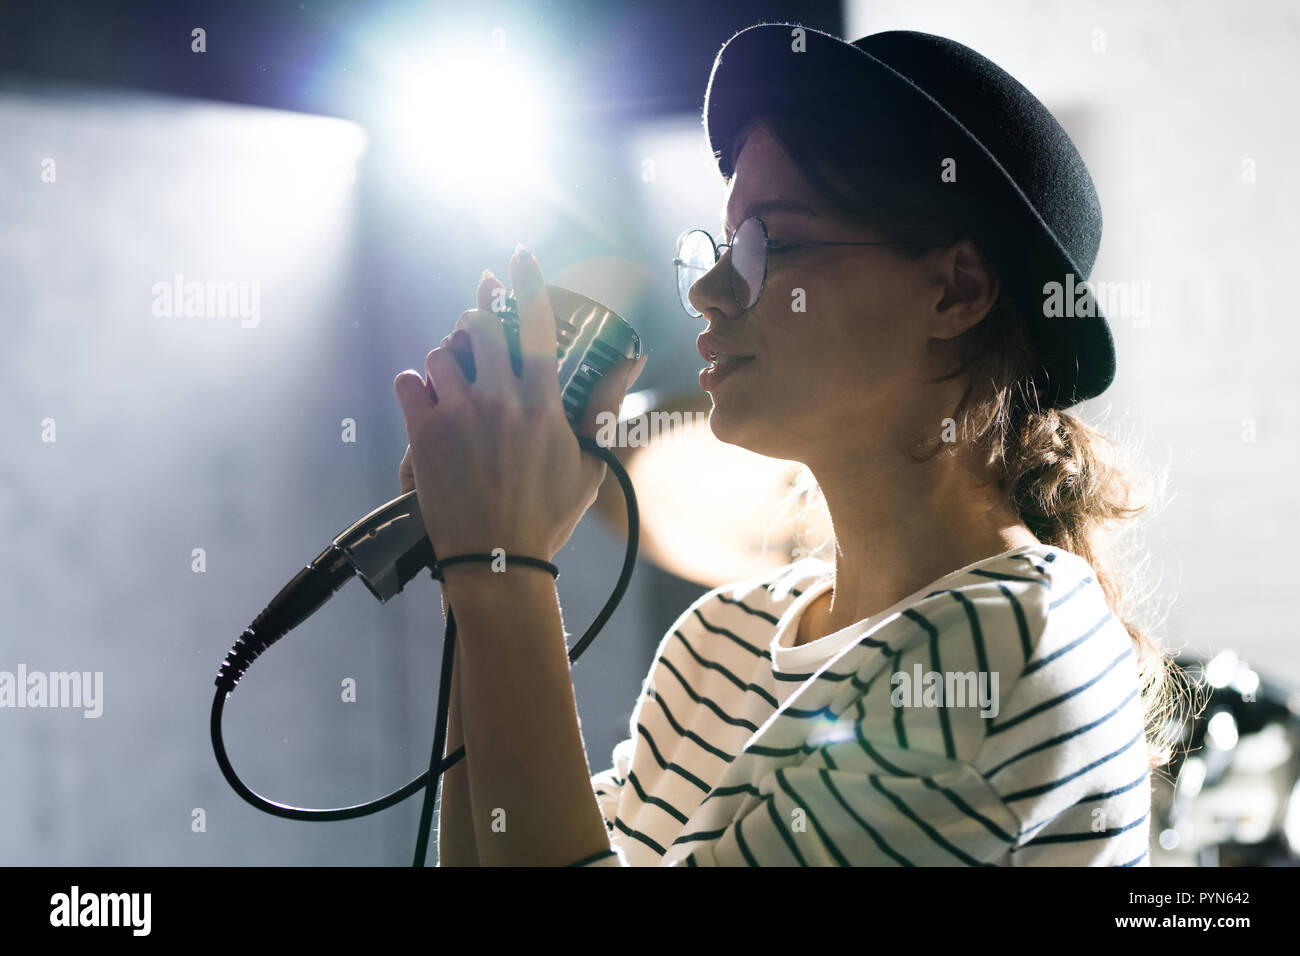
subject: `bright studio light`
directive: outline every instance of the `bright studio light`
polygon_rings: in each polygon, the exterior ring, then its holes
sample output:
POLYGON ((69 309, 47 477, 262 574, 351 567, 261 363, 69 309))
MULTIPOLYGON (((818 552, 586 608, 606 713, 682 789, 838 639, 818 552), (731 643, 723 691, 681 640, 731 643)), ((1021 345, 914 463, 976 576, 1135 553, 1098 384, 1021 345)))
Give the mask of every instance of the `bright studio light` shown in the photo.
POLYGON ((538 158, 547 145, 544 98, 537 93, 539 77, 503 54, 433 56, 400 69, 394 77, 392 119, 405 167, 419 179, 433 182, 442 190, 457 193, 505 189, 536 177, 538 158))

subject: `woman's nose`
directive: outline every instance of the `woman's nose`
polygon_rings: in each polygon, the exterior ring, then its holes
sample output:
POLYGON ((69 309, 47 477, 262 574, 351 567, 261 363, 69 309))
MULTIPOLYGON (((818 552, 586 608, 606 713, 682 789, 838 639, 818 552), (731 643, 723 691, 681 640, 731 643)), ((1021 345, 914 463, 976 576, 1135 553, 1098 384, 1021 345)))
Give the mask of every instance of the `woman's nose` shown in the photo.
POLYGON ((730 281, 728 253, 724 253, 711 269, 694 282, 688 290, 688 298, 692 306, 707 319, 711 311, 715 313, 720 312, 727 316, 737 315, 740 310, 733 294, 730 281))

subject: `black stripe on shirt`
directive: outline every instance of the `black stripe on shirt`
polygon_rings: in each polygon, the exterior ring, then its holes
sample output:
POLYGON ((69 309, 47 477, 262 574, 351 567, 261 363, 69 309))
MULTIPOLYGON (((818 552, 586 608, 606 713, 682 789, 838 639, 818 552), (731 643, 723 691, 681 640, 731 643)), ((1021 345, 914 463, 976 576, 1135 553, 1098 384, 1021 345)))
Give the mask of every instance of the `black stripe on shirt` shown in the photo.
POLYGON ((1133 648, 1130 646, 1104 668, 1101 672, 1084 683, 1058 696, 1033 707, 1004 723, 988 729, 988 736, 1002 732, 1044 711, 1052 708, 1084 691, 1101 680, 1120 663, 1134 654, 1133 648))
POLYGON ((1060 787, 1111 760, 1128 750, 1136 743, 1145 739, 1145 732, 1139 732, 1125 744, 1108 754, 1072 773, 1037 787, 1030 788, 1003 796, 1007 803, 1039 795, 1060 787))
MULTIPOLYGON (((1145 771, 1132 782, 1108 791, 1086 795, 1073 804, 1067 810, 1075 808, 1087 803, 1108 799, 1133 789, 1138 786, 1149 782, 1150 776, 1149 771, 1145 771)), ((1022 836, 1036 833, 1055 821, 1058 817, 1052 817, 1035 824, 1027 826, 1022 829, 1022 836)))
MULTIPOLYGON (((909 607, 902 613, 915 622, 927 632, 931 659, 932 671, 941 674, 943 670, 940 658, 938 644, 939 633, 937 628, 924 616, 909 607)), ((937 708, 944 743, 945 755, 951 759, 955 759, 956 753, 947 707, 937 708)))
POLYGON ((660 753, 652 737, 643 724, 637 723, 637 732, 645 739, 650 749, 651 754, 661 769, 675 773, 705 793, 709 792, 709 787, 705 782, 674 762, 666 762, 660 753))
POLYGON ((729 598, 724 594, 719 593, 717 597, 722 603, 738 607, 745 612, 751 615, 756 616, 774 625, 779 624, 779 619, 775 616, 765 611, 753 608, 738 599, 729 598))
POLYGON ((727 637, 738 645, 762 658, 771 660, 770 653, 749 643, 728 629, 709 623, 703 616, 698 607, 693 610, 693 614, 708 631, 727 637))
POLYGON ((766 801, 769 816, 775 829, 781 836, 784 842, 801 867, 807 867, 807 862, 799 850, 791 834, 781 819, 775 805, 774 795, 770 793, 766 801))
POLYGON ((820 719, 824 717, 831 720, 833 722, 838 720, 838 716, 831 710, 829 705, 823 705, 822 707, 814 709, 804 709, 789 707, 782 711, 783 715, 792 717, 798 719, 820 719))
POLYGON ((778 783, 792 801, 796 808, 802 809, 807 819, 815 829, 820 840, 839 865, 844 866, 851 865, 847 859, 838 849, 829 835, 823 828, 807 804, 795 791, 787 778, 784 768, 777 771, 775 775, 778 783))
POLYGON ((855 723, 855 732, 860 748, 878 765, 894 776, 905 777, 916 777, 919 775, 910 773, 895 765, 883 757, 871 744, 862 732, 861 725, 866 718, 865 708, 860 698, 853 702, 859 719, 855 723))
POLYGON ((1050 602, 1049 607, 1053 609, 1067 602, 1078 593, 1089 583, 1094 580, 1090 574, 1077 583, 1071 590, 1061 597, 1054 601, 1050 602))
POLYGON ((655 852, 661 857, 666 853, 666 849, 656 841, 650 837, 630 827, 617 817, 614 822, 617 829, 629 837, 643 844, 655 852))
POLYGON ((990 866, 995 864, 978 861, 948 841, 935 829, 912 811, 905 801, 884 787, 878 775, 871 774, 868 778, 874 788, 891 802, 897 810, 909 819, 919 828, 930 837, 933 842, 966 864, 973 866, 990 866))
POLYGON ((1121 712, 1125 706, 1139 694, 1140 688, 1135 687, 1118 705, 1099 718, 1091 722, 1032 746, 1009 758, 985 773, 987 777, 993 776, 1009 765, 1034 753, 1057 745, 1078 735, 1093 729, 1121 712))
POLYGON ((1042 578, 1034 578, 977 568, 968 572, 969 574, 996 580, 1003 580, 1018 581, 1036 584, 1044 586, 1049 586, 1049 582, 1042 578))
MULTIPOLYGON (((954 591, 951 596, 958 601, 965 611, 977 660, 976 670, 981 673, 989 673, 989 667, 980 618, 974 604, 966 595, 954 591)), ((1005 584, 998 587, 1005 592, 1005 584)))
POLYGON ((742 855, 747 866, 754 867, 760 866, 750 850, 742 832, 743 825, 747 819, 753 819, 748 815, 735 822, 735 838, 738 848, 742 855))
POLYGON ((757 732, 758 725, 748 720, 731 716, 724 712, 718 704, 709 698, 702 696, 692 688, 681 673, 667 658, 663 657, 661 661, 666 669, 677 678, 679 683, 689 697, 697 703, 702 704, 710 709, 724 722, 734 726, 742 727, 753 733, 757 732))
POLYGON ((1045 657, 1028 663, 1022 673, 1022 677, 1032 673, 1053 660, 1084 643, 1095 634, 1114 617, 1113 613, 1108 610, 1101 620, 1082 635, 1045 657))
MULTIPOLYGON (((683 834, 674 841, 674 845, 682 843, 719 840, 729 827, 734 826, 736 841, 747 863, 752 866, 759 865, 745 841, 741 828, 745 821, 757 818, 757 807, 739 820, 725 828, 683 834)), ((910 862, 893 851, 870 825, 847 803, 831 781, 825 769, 819 771, 826 788, 859 826, 866 830, 881 850, 903 865, 910 866, 910 862)), ((777 770, 777 779, 798 807, 802 808, 813 823, 827 848, 842 865, 851 865, 830 839, 828 835, 783 777, 783 771, 777 770)), ((768 794, 764 798, 774 825, 801 866, 807 865, 775 810, 773 794, 768 794)))
POLYGON ((718 672, 740 690, 744 692, 752 690, 766 701, 774 708, 779 707, 777 699, 762 687, 751 682, 747 683, 721 664, 705 659, 692 647, 687 639, 678 629, 672 632, 701 667, 718 672))
POLYGON ((1149 781, 1150 776, 1149 772, 1144 772, 1140 777, 1129 783, 1112 790, 1083 797, 1074 806, 1087 802, 1111 798, 1143 784, 1149 781))
POLYGON ((1032 655, 1034 648, 1025 613, 1021 604, 1012 591, 1003 584, 999 584, 998 588, 1008 600, 1015 614, 1024 660, 1027 663, 1032 655))
POLYGON ((690 740, 707 752, 729 763, 734 759, 734 755, 712 744, 692 731, 688 730, 681 725, 673 715, 661 695, 652 691, 648 699, 652 700, 657 704, 672 728, 681 737, 690 740))
MULTIPOLYGON (((1020 560, 1028 562, 1030 566, 1041 574, 1046 574, 1047 569, 1043 565, 1035 563, 1035 556, 1027 554, 1015 555, 1010 556, 1009 560, 1020 560)), ((1054 556, 1049 555, 1046 559, 1048 561, 1053 560, 1054 556)))
POLYGON ((634 790, 644 805, 653 805, 660 808, 684 825, 688 822, 688 816, 662 798, 648 795, 640 784, 635 774, 629 774, 629 778, 634 790))
POLYGON ((938 791, 948 798, 950 802, 967 816, 979 823, 995 837, 1009 843, 1015 843, 1018 837, 1007 833, 986 817, 973 808, 952 791, 935 783, 931 777, 921 777, 922 782, 928 787, 938 791))
MULTIPOLYGON (((907 738, 903 716, 904 708, 897 706, 894 710, 894 725, 896 736, 900 749, 907 750, 907 738)), ((892 659, 892 673, 898 673, 901 662, 901 650, 894 652, 892 659)))
POLYGON ((1071 842, 1081 842, 1099 839, 1107 839, 1118 835, 1139 826, 1148 821, 1149 813, 1144 813, 1139 819, 1119 827, 1109 828, 1102 831, 1089 831, 1073 833, 1055 834, 1036 838, 1025 844, 1026 847, 1071 842))
POLYGON ((893 859, 901 866, 914 866, 911 861, 899 854, 888 845, 876 830, 853 809, 834 785, 828 771, 823 769, 819 772, 827 789, 849 815, 862 829, 866 831, 881 851, 893 859))

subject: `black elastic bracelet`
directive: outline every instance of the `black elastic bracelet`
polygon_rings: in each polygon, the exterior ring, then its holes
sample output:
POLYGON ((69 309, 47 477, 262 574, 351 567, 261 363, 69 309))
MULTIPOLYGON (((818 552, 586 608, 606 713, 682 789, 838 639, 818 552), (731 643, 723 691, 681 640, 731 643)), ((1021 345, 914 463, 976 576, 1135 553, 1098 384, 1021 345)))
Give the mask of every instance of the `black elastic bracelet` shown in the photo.
POLYGON ((443 581, 442 568, 453 564, 474 561, 494 561, 503 558, 507 561, 507 567, 510 562, 540 568, 549 572, 553 578, 558 578, 559 570, 555 564, 537 558, 508 554, 476 553, 469 553, 436 560, 431 566, 431 576, 436 580, 443 581))

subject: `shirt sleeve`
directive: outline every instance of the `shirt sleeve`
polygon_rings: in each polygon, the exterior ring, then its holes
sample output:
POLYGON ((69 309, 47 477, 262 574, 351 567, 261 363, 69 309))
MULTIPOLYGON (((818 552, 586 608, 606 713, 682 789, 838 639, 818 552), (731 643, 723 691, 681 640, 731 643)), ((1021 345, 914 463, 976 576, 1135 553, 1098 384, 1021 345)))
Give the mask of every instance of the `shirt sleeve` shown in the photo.
MULTIPOLYGON (((612 835, 615 829, 615 822, 619 800, 627 782, 634 742, 633 738, 629 737, 619 742, 614 748, 612 754, 612 767, 591 777, 591 785, 608 832, 612 835)), ((574 867, 599 866, 620 866, 628 864, 616 853, 612 840, 610 848, 595 855, 569 864, 574 867)))
MULTIPOLYGON (((611 838, 610 848, 593 856, 572 862, 568 866, 629 866, 628 860, 620 854, 616 822, 619 802, 628 781, 636 734, 636 713, 634 712, 629 728, 629 736, 618 743, 612 751, 612 767, 593 776, 591 782, 603 818, 611 838)), ((642 691, 658 667, 665 648, 672 639, 674 634, 692 614, 694 610, 711 602, 727 586, 723 586, 705 593, 691 603, 665 633, 654 657, 642 691)))
MULTIPOLYGON (((761 779, 755 803, 711 842, 698 843, 683 863, 692 866, 890 866, 993 865, 1017 839, 1019 824, 998 795, 969 764, 959 761, 936 761, 935 767, 910 772, 901 763, 870 770, 799 766, 781 769, 761 779)), ((883 761, 900 756, 882 747, 876 754, 883 761)))
POLYGON ((629 737, 619 742, 612 751, 612 767, 593 776, 591 782, 603 818, 608 829, 613 830, 618 802, 626 782, 630 765, 634 740, 629 737))

